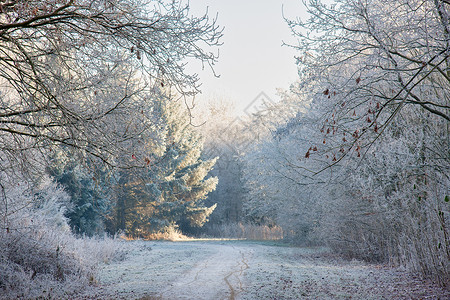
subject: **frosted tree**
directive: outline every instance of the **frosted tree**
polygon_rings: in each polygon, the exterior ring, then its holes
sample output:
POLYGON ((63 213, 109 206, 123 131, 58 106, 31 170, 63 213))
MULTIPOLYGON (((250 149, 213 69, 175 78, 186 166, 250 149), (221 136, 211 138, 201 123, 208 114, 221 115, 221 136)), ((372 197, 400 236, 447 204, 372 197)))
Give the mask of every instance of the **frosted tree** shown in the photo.
POLYGON ((66 206, 65 215, 73 232, 79 235, 84 235, 91 236, 95 234, 102 234, 104 231, 104 220, 107 214, 111 209, 113 196, 107 191, 114 183, 108 171, 97 167, 95 172, 88 166, 81 163, 82 160, 72 151, 63 148, 58 150, 54 150, 50 156, 51 162, 48 168, 48 172, 54 179, 66 192, 70 196, 70 200, 66 206))
POLYGON ((130 235, 144 237, 151 233, 178 226, 187 233, 191 227, 202 227, 214 209, 215 205, 208 207, 203 204, 209 192, 214 190, 217 184, 217 177, 207 177, 217 159, 202 160, 203 140, 191 125, 189 116, 183 108, 183 104, 173 100, 171 96, 161 93, 160 99, 155 105, 154 113, 159 115, 162 125, 160 129, 164 135, 163 144, 159 151, 154 151, 152 156, 144 157, 142 153, 137 153, 131 158, 137 160, 141 159, 146 160, 149 168, 122 174, 122 191, 118 194, 125 198, 119 199, 123 205, 121 214, 125 220, 122 224, 130 235))
MULTIPOLYGON (((441 126, 440 118, 431 116, 426 124, 420 122, 422 115, 409 106, 398 113, 400 118, 392 121, 391 125, 368 151, 364 160, 355 155, 350 155, 329 168, 330 154, 324 151, 321 155, 314 155, 320 149, 313 144, 324 137, 319 130, 323 113, 329 106, 331 100, 319 98, 309 104, 308 109, 278 128, 272 136, 247 153, 244 158, 245 166, 246 187, 249 192, 245 207, 248 214, 253 218, 267 218, 283 227, 286 237, 298 243, 314 244, 324 242, 345 256, 405 265, 413 271, 426 276, 432 276, 443 284, 448 276, 449 241, 448 196, 449 177, 444 171, 448 164, 435 153, 436 149, 445 149, 447 128, 441 126)), ((341 140, 325 139, 322 149, 339 149, 341 140)), ((303 98, 299 94, 298 102, 303 98)))
POLYGON ((196 127, 196 129, 204 138, 204 150, 201 156, 205 159, 212 159, 218 156, 219 158, 210 174, 219 177, 220 179, 215 190, 210 193, 205 203, 208 205, 218 204, 216 208, 210 217, 210 221, 204 226, 202 231, 206 231, 210 228, 214 228, 219 224, 224 224, 237 223, 242 221, 242 196, 244 192, 241 180, 241 166, 235 144, 239 144, 240 139, 238 126, 242 125, 236 122, 236 117, 233 112, 234 106, 225 101, 212 100, 207 107, 195 112, 195 117, 200 119, 197 123, 205 122, 202 126, 196 127))
POLYGON ((0 70, 1 93, 0 102, 0 132, 2 156, 28 161, 29 157, 23 149, 48 149, 55 145, 68 145, 98 158, 104 162, 115 165, 110 152, 127 149, 120 144, 131 137, 125 137, 106 121, 112 115, 132 115, 141 111, 131 103, 133 96, 140 92, 142 85, 137 89, 135 85, 125 84, 133 79, 134 70, 138 70, 147 85, 153 85, 158 77, 158 84, 172 84, 182 95, 194 95, 198 90, 198 77, 184 72, 186 58, 198 59, 207 65, 212 65, 217 57, 207 49, 218 45, 221 33, 214 21, 206 15, 195 17, 190 15, 189 6, 175 1, 64 0, 26 1, 22 0, 0 1, 0 70), (114 67, 121 61, 127 62, 130 73, 120 91, 113 99, 105 103, 103 97, 105 90, 116 88, 110 78, 122 75, 122 71, 114 67))
MULTIPOLYGON (((37 1, 11 0, 0 2, 0 129, 0 172, 7 177, 22 171, 24 180, 36 180, 45 170, 46 156, 60 146, 70 147, 82 154, 77 156, 92 165, 96 161, 115 167, 129 168, 146 166, 146 161, 126 160, 121 157, 130 157, 134 152, 133 145, 145 136, 148 140, 158 123, 158 119, 150 119, 153 101, 148 92, 156 85, 171 85, 182 95, 188 97, 198 92, 198 77, 185 73, 185 63, 188 58, 196 59, 211 67, 218 57, 211 50, 220 44, 221 30, 206 14, 199 17, 191 16, 189 6, 178 1, 54 0, 37 1)), ((2 201, 7 203, 6 192, 1 192, 2 201)), ((1 212, 4 219, 12 212, 1 212)))
POLYGON ((423 276, 432 277, 445 285, 443 278, 448 278, 449 245, 448 230, 450 224, 448 201, 449 174, 448 93, 448 4, 444 1, 342 1, 326 5, 319 1, 308 1, 307 6, 311 16, 307 21, 289 21, 290 25, 299 38, 299 65, 301 77, 296 92, 299 103, 306 103, 305 109, 285 125, 279 126, 272 138, 265 141, 248 156, 248 186, 252 197, 248 203, 252 213, 269 213, 299 240, 320 240, 347 256, 401 264, 423 276))
POLYGON ((329 109, 321 118, 322 125, 320 129, 324 139, 339 135, 341 148, 327 152, 331 165, 348 154, 362 155, 367 146, 372 144, 404 107, 412 107, 426 119, 430 116, 435 116, 444 124, 450 120, 448 96, 449 84, 449 66, 448 48, 449 32, 448 3, 440 0, 396 1, 355 1, 339 0, 327 5, 319 1, 307 1, 306 5, 311 17, 304 21, 287 21, 299 41, 296 47, 299 51, 298 64, 303 83, 311 97, 321 97, 330 101, 329 109))
MULTIPOLYGON (((248 151, 243 158, 245 164, 244 173, 245 182, 248 193, 244 206, 248 217, 258 222, 274 223, 282 226, 285 233, 285 238, 297 243, 313 243, 314 236, 312 232, 319 216, 317 214, 313 194, 320 194, 324 180, 318 176, 313 177, 313 173, 309 170, 320 167, 321 163, 312 159, 306 160, 303 153, 307 151, 313 141, 317 120, 307 101, 302 101, 302 97, 295 93, 297 85, 293 85, 291 92, 286 92, 282 102, 286 101, 286 107, 293 107, 289 103, 296 99, 298 113, 286 122, 279 122, 277 128, 267 137, 248 151)), ((283 108, 283 102, 278 105, 283 108)), ((281 115, 285 115, 282 108, 281 115)))
POLYGON ((211 216, 211 221, 207 226, 211 225, 211 232, 218 233, 216 229, 221 227, 216 225, 229 225, 241 223, 250 223, 259 225, 264 223, 252 218, 246 218, 243 208, 243 203, 247 193, 244 187, 245 177, 243 173, 244 167, 244 162, 241 158, 245 153, 252 154, 253 145, 265 140, 278 125, 284 123, 288 117, 292 117, 299 108, 296 99, 285 92, 279 91, 284 100, 281 104, 268 102, 257 109, 252 116, 237 116, 228 103, 216 102, 210 105, 208 110, 200 115, 206 123, 197 129, 205 136, 205 157, 212 158, 218 155, 219 159, 212 173, 221 179, 215 191, 211 193, 207 200, 209 204, 218 203, 217 208, 211 216))

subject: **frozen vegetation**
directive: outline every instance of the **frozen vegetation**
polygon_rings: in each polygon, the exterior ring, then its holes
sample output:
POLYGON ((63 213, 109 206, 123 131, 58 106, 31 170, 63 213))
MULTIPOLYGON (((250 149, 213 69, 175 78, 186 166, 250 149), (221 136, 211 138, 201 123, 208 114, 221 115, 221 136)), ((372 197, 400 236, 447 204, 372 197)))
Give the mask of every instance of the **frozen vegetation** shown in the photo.
POLYGON ((197 74, 188 74, 185 65, 195 61, 213 70, 224 31, 206 9, 204 15, 193 16, 187 0, 0 0, 0 299, 222 299, 441 299, 450 298, 450 0, 438 0, 304 1, 309 18, 285 21, 297 41, 299 79, 286 91, 280 91, 281 101, 256 107, 253 114, 239 119, 232 115, 229 103, 216 103, 198 110, 194 99, 201 85, 197 74), (169 242, 150 242, 157 239, 184 240, 187 236, 248 239, 169 242))
POLYGON ((445 299, 450 297, 450 291, 440 288, 435 284, 415 278, 403 270, 390 268, 380 264, 370 264, 357 260, 343 260, 326 248, 320 247, 294 247, 277 242, 259 242, 224 240, 198 240, 177 242, 155 242, 135 241, 124 259, 101 266, 98 279, 102 285, 102 289, 84 296, 90 299, 107 298, 130 299, 352 299, 445 299))

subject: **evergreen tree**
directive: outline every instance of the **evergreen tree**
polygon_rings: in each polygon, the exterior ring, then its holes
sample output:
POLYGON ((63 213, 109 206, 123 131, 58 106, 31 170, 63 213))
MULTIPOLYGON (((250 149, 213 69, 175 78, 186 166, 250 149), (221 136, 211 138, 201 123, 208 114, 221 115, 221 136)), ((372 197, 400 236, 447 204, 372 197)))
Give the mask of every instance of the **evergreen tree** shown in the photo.
POLYGON ((143 147, 143 152, 133 155, 132 159, 146 161, 148 166, 144 171, 127 171, 122 173, 118 203, 123 206, 119 210, 122 223, 125 227, 127 234, 138 237, 145 237, 149 234, 178 226, 185 232, 189 232, 193 227, 201 227, 208 220, 208 216, 212 213, 216 205, 209 207, 205 206, 204 201, 209 193, 215 189, 218 181, 216 177, 206 177, 218 159, 202 160, 203 140, 190 124, 189 115, 184 109, 182 104, 161 93, 160 98, 155 105, 154 114, 158 114, 161 121, 160 129, 164 137, 163 145, 143 147))
POLYGON ((52 159, 52 163, 48 170, 50 175, 63 187, 70 197, 70 201, 67 208, 65 215, 69 219, 69 224, 73 232, 80 235, 86 235, 91 236, 95 234, 102 233, 104 228, 103 223, 104 217, 110 206, 110 200, 100 185, 106 183, 106 178, 97 178, 84 166, 80 162, 81 160, 76 158, 74 154, 66 149, 61 149, 54 152, 52 159))

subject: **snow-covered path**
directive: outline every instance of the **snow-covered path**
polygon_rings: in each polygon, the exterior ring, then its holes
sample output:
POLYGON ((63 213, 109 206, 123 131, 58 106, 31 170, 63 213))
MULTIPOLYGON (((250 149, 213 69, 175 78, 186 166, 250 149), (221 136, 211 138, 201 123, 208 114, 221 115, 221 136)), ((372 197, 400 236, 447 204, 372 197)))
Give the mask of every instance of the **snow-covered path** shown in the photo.
POLYGON ((161 298, 166 299, 235 299, 244 289, 242 280, 244 272, 248 267, 248 260, 252 253, 252 249, 248 247, 229 245, 219 245, 209 245, 209 247, 215 250, 215 253, 194 266, 191 270, 182 275, 161 294, 161 298))
POLYGON ((279 243, 240 241, 195 241, 173 242, 138 242, 131 242, 126 259, 103 266, 99 276, 99 282, 102 286, 101 290, 84 298, 95 299, 161 299, 165 300, 188 299, 202 300, 237 299, 450 299, 450 292, 439 289, 431 284, 410 277, 404 272, 377 265, 372 265, 357 261, 347 261, 340 259, 324 248, 304 248, 290 247, 279 243))

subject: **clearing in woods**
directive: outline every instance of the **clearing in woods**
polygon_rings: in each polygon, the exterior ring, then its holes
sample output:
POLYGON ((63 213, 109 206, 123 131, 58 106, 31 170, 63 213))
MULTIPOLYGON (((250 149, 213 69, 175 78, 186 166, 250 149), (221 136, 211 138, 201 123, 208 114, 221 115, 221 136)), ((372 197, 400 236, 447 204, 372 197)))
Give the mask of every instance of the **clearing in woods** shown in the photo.
POLYGON ((99 276, 99 281, 102 287, 96 294, 90 294, 88 298, 150 299, 351 299, 450 299, 450 291, 435 287, 432 283, 412 278, 405 272, 379 265, 368 264, 360 261, 347 261, 339 258, 324 248, 309 248, 291 247, 280 243, 266 242, 211 240, 191 240, 180 242, 154 242, 132 241, 125 259, 103 266, 99 276))

